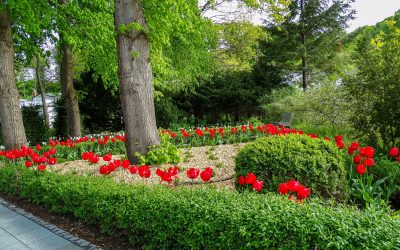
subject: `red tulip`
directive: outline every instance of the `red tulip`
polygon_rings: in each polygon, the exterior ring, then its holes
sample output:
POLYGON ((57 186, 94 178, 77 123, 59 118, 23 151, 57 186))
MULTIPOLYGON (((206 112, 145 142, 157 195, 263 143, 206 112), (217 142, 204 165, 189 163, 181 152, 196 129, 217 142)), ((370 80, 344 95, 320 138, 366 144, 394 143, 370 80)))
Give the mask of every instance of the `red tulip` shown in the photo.
POLYGON ((88 152, 84 152, 82 155, 82 159, 85 160, 89 160, 90 156, 90 153, 88 152))
POLYGON ((55 165, 57 163, 57 159, 55 158, 50 158, 49 157, 48 162, 50 165, 55 165))
POLYGON ((248 173, 246 176, 246 184, 253 184, 256 180, 257 179, 256 175, 255 175, 252 173, 248 173))
POLYGON ((112 157, 113 156, 109 153, 105 155, 104 154, 103 159, 105 161, 111 161, 112 157))
POLYGON ((110 173, 107 166, 104 165, 100 167, 100 174, 107 175, 110 173))
POLYGON ((150 167, 145 165, 144 166, 140 166, 138 169, 139 175, 140 176, 143 178, 149 178, 151 175, 150 167))
POLYGON ((172 177, 175 177, 179 172, 179 170, 177 166, 173 167, 169 167, 168 171, 166 171, 170 174, 171 174, 172 177))
POLYGON ((358 174, 363 175, 365 173, 366 169, 364 165, 360 164, 359 163, 356 167, 356 170, 358 174))
POLYGON ((298 188, 300 187, 300 183, 299 182, 294 180, 290 180, 288 183, 288 190, 290 191, 297 192, 298 188))
POLYGON ((368 167, 372 167, 374 164, 374 159, 370 158, 365 158, 363 162, 364 165, 368 167))
POLYGON ((129 170, 131 174, 136 174, 138 169, 137 168, 136 166, 133 166, 129 167, 129 170))
POLYGON ((264 182, 262 181, 256 180, 255 182, 254 180, 253 186, 253 190, 257 192, 260 192, 262 189, 264 182))
POLYGON ((46 169, 46 165, 40 165, 37 167, 38 171, 44 171, 46 169))
POLYGON ((349 155, 353 155, 354 151, 355 151, 352 147, 348 147, 348 153, 349 155))
POLYGON ((246 184, 246 181, 244 176, 239 176, 238 180, 238 184, 242 186, 246 184))
POLYGON ((200 174, 200 170, 195 168, 189 168, 186 172, 188 178, 192 179, 196 179, 199 175, 200 174))
POLYGON ((288 187, 287 183, 283 182, 285 183, 281 183, 278 187, 278 192, 283 195, 287 194, 289 190, 288 187))
POLYGON ((362 157, 360 155, 356 155, 355 157, 354 155, 353 162, 357 164, 361 163, 362 157))
POLYGON ((343 141, 343 137, 341 135, 337 135, 336 137, 335 135, 335 140, 336 142, 341 141, 343 141))
POLYGON ((211 179, 212 175, 212 170, 211 168, 207 168, 201 172, 200 175, 201 179, 205 182, 209 181, 211 179))
POLYGON ((113 161, 113 163, 116 167, 117 169, 121 164, 121 160, 117 159, 113 161))
POLYGON ((373 148, 369 146, 366 146, 368 147, 360 148, 360 155, 364 156, 368 158, 373 158, 375 153, 374 148, 373 148))
POLYGON ((300 186, 297 191, 297 197, 300 199, 304 199, 308 197, 310 193, 310 189, 305 187, 301 185, 300 186))
POLYGON ((163 174, 164 173, 161 169, 157 168, 156 173, 156 175, 161 177, 163 174))
POLYGON ((57 154, 55 153, 57 152, 56 148, 53 148, 48 151, 51 155, 57 154))
POLYGON ((352 142, 351 146, 350 146, 353 150, 354 151, 358 150, 359 146, 360 145, 356 142, 352 142))
POLYGON ((126 159, 121 162, 121 166, 125 169, 127 169, 130 165, 130 163, 128 159, 126 159))
POLYGON ((26 161, 25 164, 26 167, 31 167, 32 166, 32 162, 30 161, 26 161))
POLYGON ((36 150, 39 151, 41 150, 41 145, 39 144, 36 145, 36 150))
POLYGON ((343 149, 345 145, 343 141, 337 141, 336 144, 339 149, 343 149))
POLYGON ((99 162, 100 158, 97 156, 92 156, 94 157, 90 158, 90 162, 94 164, 99 162))
POLYGON ((395 147, 394 147, 390 149, 389 154, 391 157, 397 157, 399 154, 399 149, 395 147))
POLYGON ((204 135, 204 134, 201 129, 197 128, 195 131, 195 132, 199 137, 203 137, 204 135))

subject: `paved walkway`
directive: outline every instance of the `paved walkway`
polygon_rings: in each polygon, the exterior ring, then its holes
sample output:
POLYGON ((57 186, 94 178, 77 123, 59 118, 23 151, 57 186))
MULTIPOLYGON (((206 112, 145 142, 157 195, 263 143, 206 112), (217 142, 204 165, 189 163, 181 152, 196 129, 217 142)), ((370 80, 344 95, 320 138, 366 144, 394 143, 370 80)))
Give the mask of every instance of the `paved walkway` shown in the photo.
POLYGON ((51 224, 45 222, 19 208, 0 199, 0 250, 22 250, 26 249, 39 250, 71 250, 94 249, 100 249, 86 241, 72 235, 62 230, 51 224))

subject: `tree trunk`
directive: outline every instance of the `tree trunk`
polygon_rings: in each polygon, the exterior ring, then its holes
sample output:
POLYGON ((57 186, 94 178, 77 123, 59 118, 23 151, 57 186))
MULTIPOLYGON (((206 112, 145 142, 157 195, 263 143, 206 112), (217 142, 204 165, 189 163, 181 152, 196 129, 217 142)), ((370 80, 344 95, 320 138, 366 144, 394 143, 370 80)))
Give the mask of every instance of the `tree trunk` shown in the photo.
POLYGON ((43 112, 44 116, 45 124, 48 129, 50 128, 49 118, 46 100, 45 95, 45 90, 43 86, 42 82, 40 78, 40 57, 38 53, 36 56, 36 69, 35 67, 36 73, 37 83, 39 87, 41 95, 43 112))
POLYGON ((0 119, 3 139, 6 149, 20 148, 22 145, 26 145, 27 141, 21 112, 19 104, 19 95, 16 86, 14 71, 14 54, 12 38, 11 23, 6 10, 1 4, 0 7, 4 9, 0 11, 0 119))
POLYGON ((301 0, 300 3, 300 12, 301 32, 301 40, 303 48, 302 49, 302 57, 301 55, 302 61, 302 83, 303 91, 306 91, 307 87, 307 79, 306 60, 306 54, 305 37, 304 22, 303 18, 304 6, 304 0, 301 0))
MULTIPOLYGON (((60 77, 62 97, 64 101, 64 107, 67 113, 68 133, 69 137, 81 137, 81 128, 80 113, 77 96, 73 84, 73 69, 72 50, 68 43, 64 41, 62 32, 60 32, 60 36, 61 48, 60 50, 62 57, 60 68, 60 77)), ((60 4, 67 4, 67 0, 59 0, 60 4)))
MULTIPOLYGON (((151 145, 159 144, 159 139, 156 125, 152 79, 152 70, 150 62, 150 41, 143 31, 133 29, 124 33, 118 32, 116 40, 117 40, 120 89, 120 96, 126 134, 126 147, 128 157, 131 163, 137 163, 137 159, 134 155, 135 151, 143 154, 147 153, 151 145)), ((120 25, 127 25, 133 22, 138 22, 146 31, 147 25, 140 0, 115 0, 115 25, 117 32, 120 25)))
POLYGON ((81 137, 81 128, 80 113, 78 104, 78 100, 76 94, 73 84, 72 59, 72 54, 70 46, 64 42, 62 40, 62 35, 60 35, 60 39, 62 42, 61 49, 62 58, 60 68, 60 75, 61 89, 62 95, 64 102, 64 106, 67 114, 68 132, 69 137, 81 137))
POLYGON ((307 89, 307 77, 306 73, 307 75, 306 66, 306 59, 304 55, 302 57, 302 85, 303 91, 306 91, 307 89))

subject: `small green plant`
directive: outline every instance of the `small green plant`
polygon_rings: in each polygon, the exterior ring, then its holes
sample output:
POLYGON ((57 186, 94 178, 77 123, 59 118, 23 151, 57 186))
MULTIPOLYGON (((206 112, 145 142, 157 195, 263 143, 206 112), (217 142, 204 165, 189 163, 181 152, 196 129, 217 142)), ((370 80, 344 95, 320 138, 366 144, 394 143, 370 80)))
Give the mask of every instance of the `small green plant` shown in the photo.
POLYGON ((138 159, 140 164, 148 164, 152 165, 170 163, 176 164, 180 162, 181 161, 180 156, 180 151, 177 146, 171 143, 170 138, 171 138, 169 135, 165 134, 161 134, 160 138, 161 142, 160 145, 155 145, 151 147, 149 152, 145 155, 141 154, 138 152, 135 153, 135 155, 138 159))
POLYGON ((222 168, 225 166, 220 162, 219 162, 214 166, 217 168, 222 168))

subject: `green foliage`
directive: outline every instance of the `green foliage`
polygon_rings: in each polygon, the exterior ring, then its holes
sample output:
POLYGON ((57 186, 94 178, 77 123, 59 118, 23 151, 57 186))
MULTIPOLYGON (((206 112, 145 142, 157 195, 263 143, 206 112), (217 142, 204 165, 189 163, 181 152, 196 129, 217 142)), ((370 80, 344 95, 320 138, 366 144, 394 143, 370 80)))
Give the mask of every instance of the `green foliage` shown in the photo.
POLYGON ((393 207, 399 207, 400 198, 399 200, 398 198, 400 195, 400 166, 399 162, 395 161, 391 161, 385 158, 387 157, 381 157, 375 160, 375 167, 368 168, 368 172, 374 175, 374 181, 378 181, 379 179, 386 178, 386 180, 383 184, 382 187, 386 194, 383 195, 386 201, 389 199, 390 202, 393 207), (396 199, 397 196, 397 200, 396 199))
POLYGON ((165 95, 155 100, 155 110, 157 126, 164 128, 169 128, 175 130, 179 129, 179 128, 192 126, 193 124, 189 122, 185 122, 186 118, 184 111, 178 109, 173 100, 169 97, 165 95))
POLYGON ((292 0, 289 6, 289 10, 285 16, 285 21, 278 26, 274 21, 267 23, 266 29, 270 33, 271 38, 265 41, 262 45, 263 56, 260 60, 262 65, 271 67, 278 72, 287 72, 286 76, 293 76, 293 73, 301 73, 303 66, 302 58, 304 58, 304 65, 309 83, 316 83, 321 74, 319 71, 328 72, 334 70, 336 66, 330 64, 336 55, 341 49, 341 41, 345 34, 344 30, 347 26, 347 22, 353 18, 355 12, 351 8, 351 4, 354 0, 337 1, 321 0, 306 0, 298 1, 292 0), (303 12, 301 9, 301 3, 303 3, 303 12))
POLYGON ((135 153, 135 155, 138 159, 140 164, 144 164, 155 165, 169 163, 177 164, 181 161, 180 156, 180 151, 177 146, 171 143, 171 138, 168 134, 163 134, 159 137, 161 142, 160 145, 155 145, 151 146, 149 151, 147 155, 143 155, 138 152, 135 153))
POLYGON ((348 97, 353 104, 353 108, 354 112, 351 118, 352 125, 357 128, 356 133, 367 143, 376 147, 382 147, 388 149, 400 142, 400 89, 398 86, 398 76, 400 73, 400 46, 399 42, 400 36, 400 31, 399 24, 393 19, 389 19, 379 25, 381 30, 375 35, 375 29, 366 29, 359 39, 353 56, 357 69, 345 78, 345 86, 348 93, 348 97))
POLYGON ((144 29, 139 23, 135 22, 132 22, 127 25, 121 24, 118 28, 118 32, 122 33, 126 33, 132 31, 145 31, 144 29))
POLYGON ((121 107, 118 93, 106 88, 101 76, 96 78, 93 71, 89 71, 81 74, 78 80, 74 81, 74 86, 79 94, 79 107, 82 120, 82 124, 89 133, 100 133, 106 131, 114 132, 123 130, 122 119, 122 109, 121 107))
POLYGON ((362 211, 341 206, 335 207, 312 201, 303 205, 297 204, 284 197, 271 194, 263 195, 252 193, 239 194, 235 192, 220 191, 206 187, 195 189, 180 187, 172 189, 161 185, 153 186, 118 184, 108 178, 61 175, 46 172, 40 173, 22 167, 9 166, 0 168, 0 192, 18 195, 33 203, 46 206, 50 211, 65 214, 71 214, 77 218, 100 226, 103 233, 111 234, 117 237, 129 237, 132 246, 148 249, 217 249, 221 248, 244 249, 373 249, 394 249, 400 247, 400 218, 378 211, 362 211))
POLYGON ((387 179, 387 177, 382 178, 375 181, 373 174, 366 174, 362 176, 357 176, 357 178, 350 180, 352 181, 351 186, 351 196, 356 199, 359 203, 368 208, 377 209, 388 208, 389 199, 395 189, 391 189, 389 190, 383 186, 383 185, 387 179))
POLYGON ((282 114, 290 112, 294 113, 294 124, 296 128, 303 129, 308 133, 314 133, 323 136, 333 136, 339 134, 345 135, 352 133, 352 128, 350 125, 350 119, 353 114, 352 109, 354 105, 346 99, 346 93, 343 86, 337 85, 335 81, 327 81, 319 85, 310 87, 308 91, 304 92, 294 87, 288 87, 273 91, 270 95, 264 96, 261 102, 264 111, 270 122, 279 121, 282 114))
POLYGON ((53 124, 54 131, 54 135, 58 138, 67 138, 68 136, 67 116, 66 109, 65 111, 64 105, 64 101, 61 97, 55 104, 55 109, 56 115, 55 120, 53 124))
POLYGON ((32 107, 23 107, 22 110, 23 121, 27 138, 28 141, 30 145, 35 145, 44 141, 48 140, 50 136, 50 132, 46 127, 44 122, 44 118, 39 113, 39 109, 43 108, 40 106, 34 106, 32 107))
MULTIPOLYGON (((90 142, 86 142, 75 144, 73 150, 68 146, 62 146, 58 145, 56 146, 57 152, 57 158, 64 161, 65 160, 71 161, 74 160, 78 160, 82 159, 82 155, 84 152, 88 152, 92 151, 96 154, 100 154, 100 156, 106 155, 108 153, 115 155, 122 155, 126 154, 125 143, 118 140, 114 142, 109 142, 105 145, 101 145, 95 142, 95 143, 90 142)), ((49 150, 49 147, 43 147, 43 150, 49 150)))
POLYGON ((339 150, 333 143, 320 139, 314 139, 304 135, 289 135, 285 136, 274 136, 258 139, 254 142, 247 145, 240 150, 236 158, 235 168, 236 176, 245 175, 251 172, 255 174, 259 179, 264 181, 269 190, 275 191, 280 183, 294 179, 306 186, 311 188, 311 193, 318 196, 326 198, 333 198, 340 202, 347 202, 349 195, 349 188, 347 178, 347 172, 343 156, 339 150))

